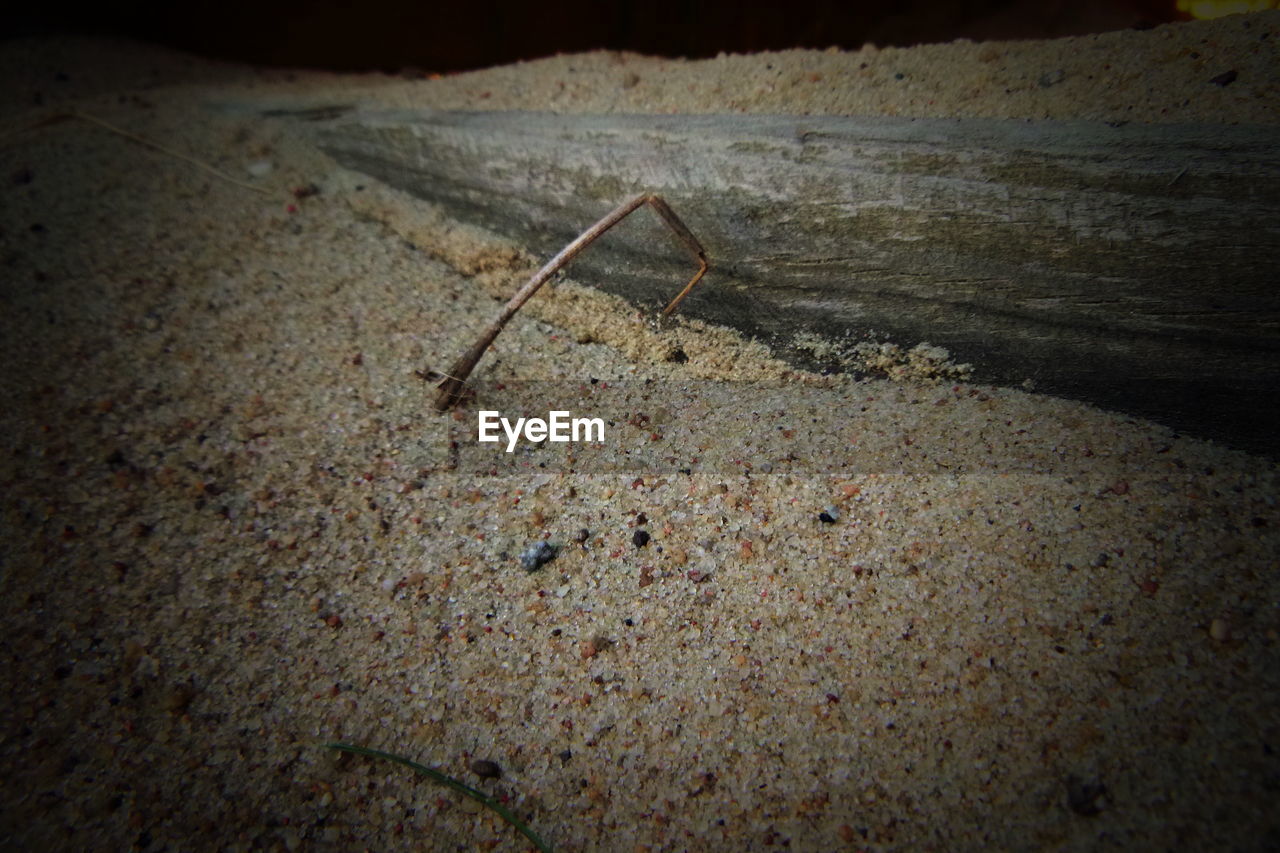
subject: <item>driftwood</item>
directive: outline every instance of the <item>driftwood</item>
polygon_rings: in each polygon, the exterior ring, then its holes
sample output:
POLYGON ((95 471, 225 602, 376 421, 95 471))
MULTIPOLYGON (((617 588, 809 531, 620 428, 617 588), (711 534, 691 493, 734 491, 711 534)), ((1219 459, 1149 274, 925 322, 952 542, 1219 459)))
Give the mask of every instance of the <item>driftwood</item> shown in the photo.
MULTIPOLYGON (((1274 455, 1280 419, 1280 291, 1280 129, 1255 127, 772 116, 561 115, 505 112, 355 112, 311 125, 321 146, 341 163, 443 206, 456 216, 518 239, 540 254, 550 254, 626 196, 643 190, 663 194, 705 244, 713 271, 680 310, 788 346, 799 332, 860 339, 868 332, 908 345, 924 341, 950 348, 955 360, 974 364, 977 379, 1004 385, 1033 380, 1036 389, 1150 417, 1184 430, 1274 455)), ((657 226, 623 225, 573 263, 576 279, 657 306, 682 274, 685 260, 657 226)))

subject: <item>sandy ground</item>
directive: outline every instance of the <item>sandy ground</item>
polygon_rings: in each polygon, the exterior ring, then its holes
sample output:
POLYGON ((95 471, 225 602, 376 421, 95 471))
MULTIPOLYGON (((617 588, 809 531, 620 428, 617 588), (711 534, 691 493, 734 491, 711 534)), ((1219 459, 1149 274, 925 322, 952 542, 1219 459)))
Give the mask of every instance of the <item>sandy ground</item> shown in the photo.
POLYGON ((8 849, 526 849, 496 816, 396 766, 323 750, 334 739, 403 753, 499 796, 558 850, 841 849, 1263 849, 1278 844, 1280 515, 1275 464, 1076 403, 962 382, 851 381, 802 375, 726 332, 687 322, 656 328, 634 309, 568 280, 534 300, 482 366, 481 399, 515 412, 566 404, 611 413, 607 449, 570 458, 546 446, 479 458, 465 437, 475 410, 436 416, 417 370, 449 364, 534 261, 515 247, 339 169, 280 122, 219 110, 225 102, 332 103, 643 112, 721 110, 1277 123, 1279 13, 1048 43, 966 44, 845 54, 802 52, 688 62, 594 53, 434 80, 254 71, 107 41, 13 42, 0 49, 3 460, 1 838, 8 849), (69 113, 90 114, 220 170, 233 182, 69 113), (553 562, 526 572, 518 555, 543 539, 560 547, 553 562), (477 777, 476 758, 499 765, 500 779, 477 777))

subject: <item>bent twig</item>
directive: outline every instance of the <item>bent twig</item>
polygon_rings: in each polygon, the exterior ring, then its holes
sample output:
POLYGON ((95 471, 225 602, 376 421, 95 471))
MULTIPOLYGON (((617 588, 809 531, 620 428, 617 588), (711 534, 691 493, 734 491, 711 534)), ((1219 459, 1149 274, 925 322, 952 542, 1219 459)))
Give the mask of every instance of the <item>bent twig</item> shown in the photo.
POLYGON ((434 405, 438 411, 444 412, 454 407, 464 395, 466 380, 487 349, 512 317, 552 275, 567 264, 590 244, 640 206, 647 204, 653 208, 693 257, 699 268, 685 287, 662 311, 662 316, 668 316, 708 271, 705 249, 662 198, 652 193, 642 193, 623 203, 566 246, 523 285, 503 308, 499 315, 484 331, 473 345, 461 355, 439 383, 434 405))

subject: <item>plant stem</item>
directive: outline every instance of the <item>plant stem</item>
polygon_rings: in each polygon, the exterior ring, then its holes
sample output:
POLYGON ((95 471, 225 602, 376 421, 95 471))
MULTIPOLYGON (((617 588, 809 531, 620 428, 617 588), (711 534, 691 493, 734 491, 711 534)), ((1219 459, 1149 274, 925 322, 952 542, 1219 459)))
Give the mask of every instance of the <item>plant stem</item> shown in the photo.
POLYGON ((545 842, 531 829, 503 805, 485 794, 461 782, 438 771, 404 757, 374 749, 338 742, 324 743, 325 748, 372 757, 385 759, 408 767, 440 784, 450 788, 478 802, 496 813, 527 838, 541 853, 554 853, 553 848, 545 842))
POLYGON ((685 287, 663 310, 662 317, 668 316, 708 271, 705 251, 697 239, 661 197, 652 193, 642 193, 624 202, 576 238, 549 261, 509 300, 497 317, 481 334, 475 343, 458 358, 439 384, 434 404, 437 411, 444 412, 452 408, 462 399, 466 380, 488 348, 507 323, 547 280, 598 238, 644 203, 650 205, 691 254, 699 268, 685 287))

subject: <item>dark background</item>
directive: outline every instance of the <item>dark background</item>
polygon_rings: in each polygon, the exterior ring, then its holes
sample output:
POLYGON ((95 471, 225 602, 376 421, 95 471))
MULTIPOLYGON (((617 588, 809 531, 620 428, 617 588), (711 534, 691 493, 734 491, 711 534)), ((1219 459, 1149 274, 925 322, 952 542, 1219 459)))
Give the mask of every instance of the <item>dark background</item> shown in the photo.
POLYGON ((901 46, 966 38, 976 40, 1049 38, 1152 25, 1179 19, 1172 0, 910 0, 874 4, 859 0, 792 0, 788 2, 653 0, 649 2, 464 0, 447 3, 377 0, 361 3, 338 0, 296 0, 272 3, 231 0, 201 8, 180 0, 69 5, 53 3, 7 11, 0 18, 0 37, 64 33, 127 36, 221 59, 269 65, 354 70, 446 72, 490 66, 555 54, 604 48, 667 56, 706 57, 722 52, 746 52, 797 47, 855 49, 867 42, 901 46))

